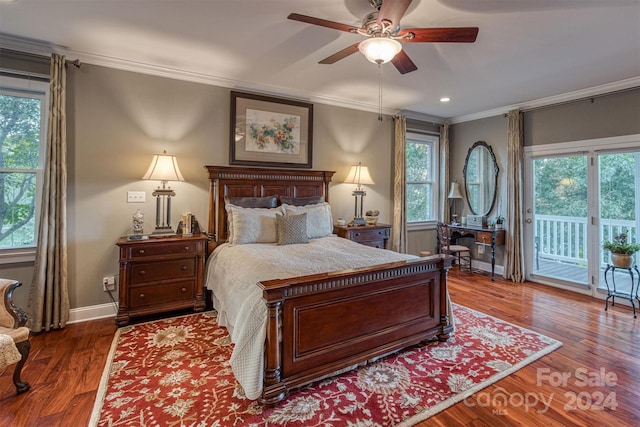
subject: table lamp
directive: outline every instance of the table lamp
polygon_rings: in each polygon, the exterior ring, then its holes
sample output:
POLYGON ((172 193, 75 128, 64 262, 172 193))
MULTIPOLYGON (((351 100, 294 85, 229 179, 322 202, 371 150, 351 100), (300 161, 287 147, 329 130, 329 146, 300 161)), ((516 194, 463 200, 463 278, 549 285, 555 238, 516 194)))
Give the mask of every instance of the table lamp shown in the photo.
POLYGON ((447 198, 452 200, 453 211, 452 216, 452 220, 451 225, 459 225, 457 220, 456 207, 456 199, 463 199, 460 189, 459 184, 455 180, 451 185, 449 194, 447 198))
POLYGON ((156 222, 155 229, 152 235, 156 237, 172 235, 176 235, 171 226, 171 197, 175 197, 175 191, 166 185, 168 181, 185 181, 178 166, 176 157, 172 155, 167 155, 166 150, 161 154, 154 154, 150 167, 145 174, 142 179, 149 180, 156 180, 161 181, 162 187, 158 186, 151 195, 156 196, 156 222))
POLYGON ((355 198, 355 208, 354 217, 351 223, 353 225, 367 225, 363 215, 363 199, 366 193, 361 186, 362 184, 369 185, 375 184, 370 175, 367 167, 358 163, 358 165, 353 165, 345 181, 347 183, 356 184, 356 189, 351 193, 355 198))

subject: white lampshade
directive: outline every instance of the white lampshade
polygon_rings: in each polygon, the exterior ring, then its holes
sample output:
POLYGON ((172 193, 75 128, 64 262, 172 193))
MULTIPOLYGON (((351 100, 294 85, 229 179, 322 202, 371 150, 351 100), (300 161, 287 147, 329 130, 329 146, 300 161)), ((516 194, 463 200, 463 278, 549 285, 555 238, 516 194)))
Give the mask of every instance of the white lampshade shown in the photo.
POLYGON ((450 199, 462 199, 463 197, 461 193, 459 185, 457 182, 452 182, 454 183, 451 183, 450 191, 448 197, 450 199))
POLYGON ((392 60, 402 49, 401 43, 394 39, 386 37, 371 37, 361 42, 358 47, 360 51, 370 62, 379 64, 386 63, 392 60))
POLYGON ((345 178, 345 183, 349 183, 356 184, 359 188, 361 184, 371 185, 375 183, 371 177, 367 166, 363 166, 359 163, 358 165, 354 165, 352 166, 346 179, 345 178))
POLYGON ((176 157, 172 155, 167 155, 165 150, 163 154, 154 154, 150 167, 145 174, 142 179, 149 180, 156 180, 165 182, 168 181, 185 181, 179 169, 176 157))

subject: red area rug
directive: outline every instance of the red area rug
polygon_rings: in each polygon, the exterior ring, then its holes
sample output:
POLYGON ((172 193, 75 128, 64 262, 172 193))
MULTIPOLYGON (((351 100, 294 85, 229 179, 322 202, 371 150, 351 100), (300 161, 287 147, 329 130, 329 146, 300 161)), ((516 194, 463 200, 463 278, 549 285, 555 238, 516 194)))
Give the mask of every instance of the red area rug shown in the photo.
POLYGON ((410 426, 443 410, 561 346, 561 342, 461 306, 454 305, 456 328, 454 336, 446 343, 437 342, 389 356, 360 369, 309 386, 291 395, 274 408, 267 408, 245 398, 242 390, 235 380, 228 362, 232 347, 227 331, 217 325, 215 312, 184 316, 121 328, 116 335, 98 393, 90 426, 278 426, 410 426))

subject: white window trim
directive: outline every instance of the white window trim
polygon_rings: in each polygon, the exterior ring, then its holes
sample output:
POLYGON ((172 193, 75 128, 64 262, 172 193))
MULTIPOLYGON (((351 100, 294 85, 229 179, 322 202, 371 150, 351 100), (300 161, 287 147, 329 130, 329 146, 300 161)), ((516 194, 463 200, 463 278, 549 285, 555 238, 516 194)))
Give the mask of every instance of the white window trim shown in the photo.
POLYGON ((439 180, 440 176, 440 150, 439 148, 440 136, 435 134, 428 134, 411 131, 407 131, 406 136, 406 140, 415 140, 433 143, 432 167, 433 173, 433 206, 432 206, 435 218, 431 220, 411 222, 407 221, 407 231, 432 230, 436 228, 439 214, 440 186, 439 180))
MULTIPOLYGON (((39 227, 43 182, 43 172, 45 163, 46 143, 48 124, 49 96, 49 82, 25 78, 17 78, 0 75, 0 89, 5 94, 14 94, 20 96, 31 96, 41 100, 42 104, 41 110, 40 147, 38 168, 36 171, 36 208, 34 213, 35 219, 35 237, 37 237, 39 227)), ((9 264, 34 262, 36 255, 36 246, 28 246, 26 247, 0 249, 0 265, 9 264)))

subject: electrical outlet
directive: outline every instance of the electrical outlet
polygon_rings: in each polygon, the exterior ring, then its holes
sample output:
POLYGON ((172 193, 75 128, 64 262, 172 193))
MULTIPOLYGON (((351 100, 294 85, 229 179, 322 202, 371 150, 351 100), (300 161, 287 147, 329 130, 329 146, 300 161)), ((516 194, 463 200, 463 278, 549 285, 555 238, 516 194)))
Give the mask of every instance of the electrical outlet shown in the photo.
POLYGON ((111 291, 115 291, 116 286, 115 283, 115 276, 105 276, 103 279, 103 290, 104 292, 111 291))
POLYGON ((128 191, 127 194, 127 203, 144 203, 146 200, 146 193, 143 191, 128 191))

